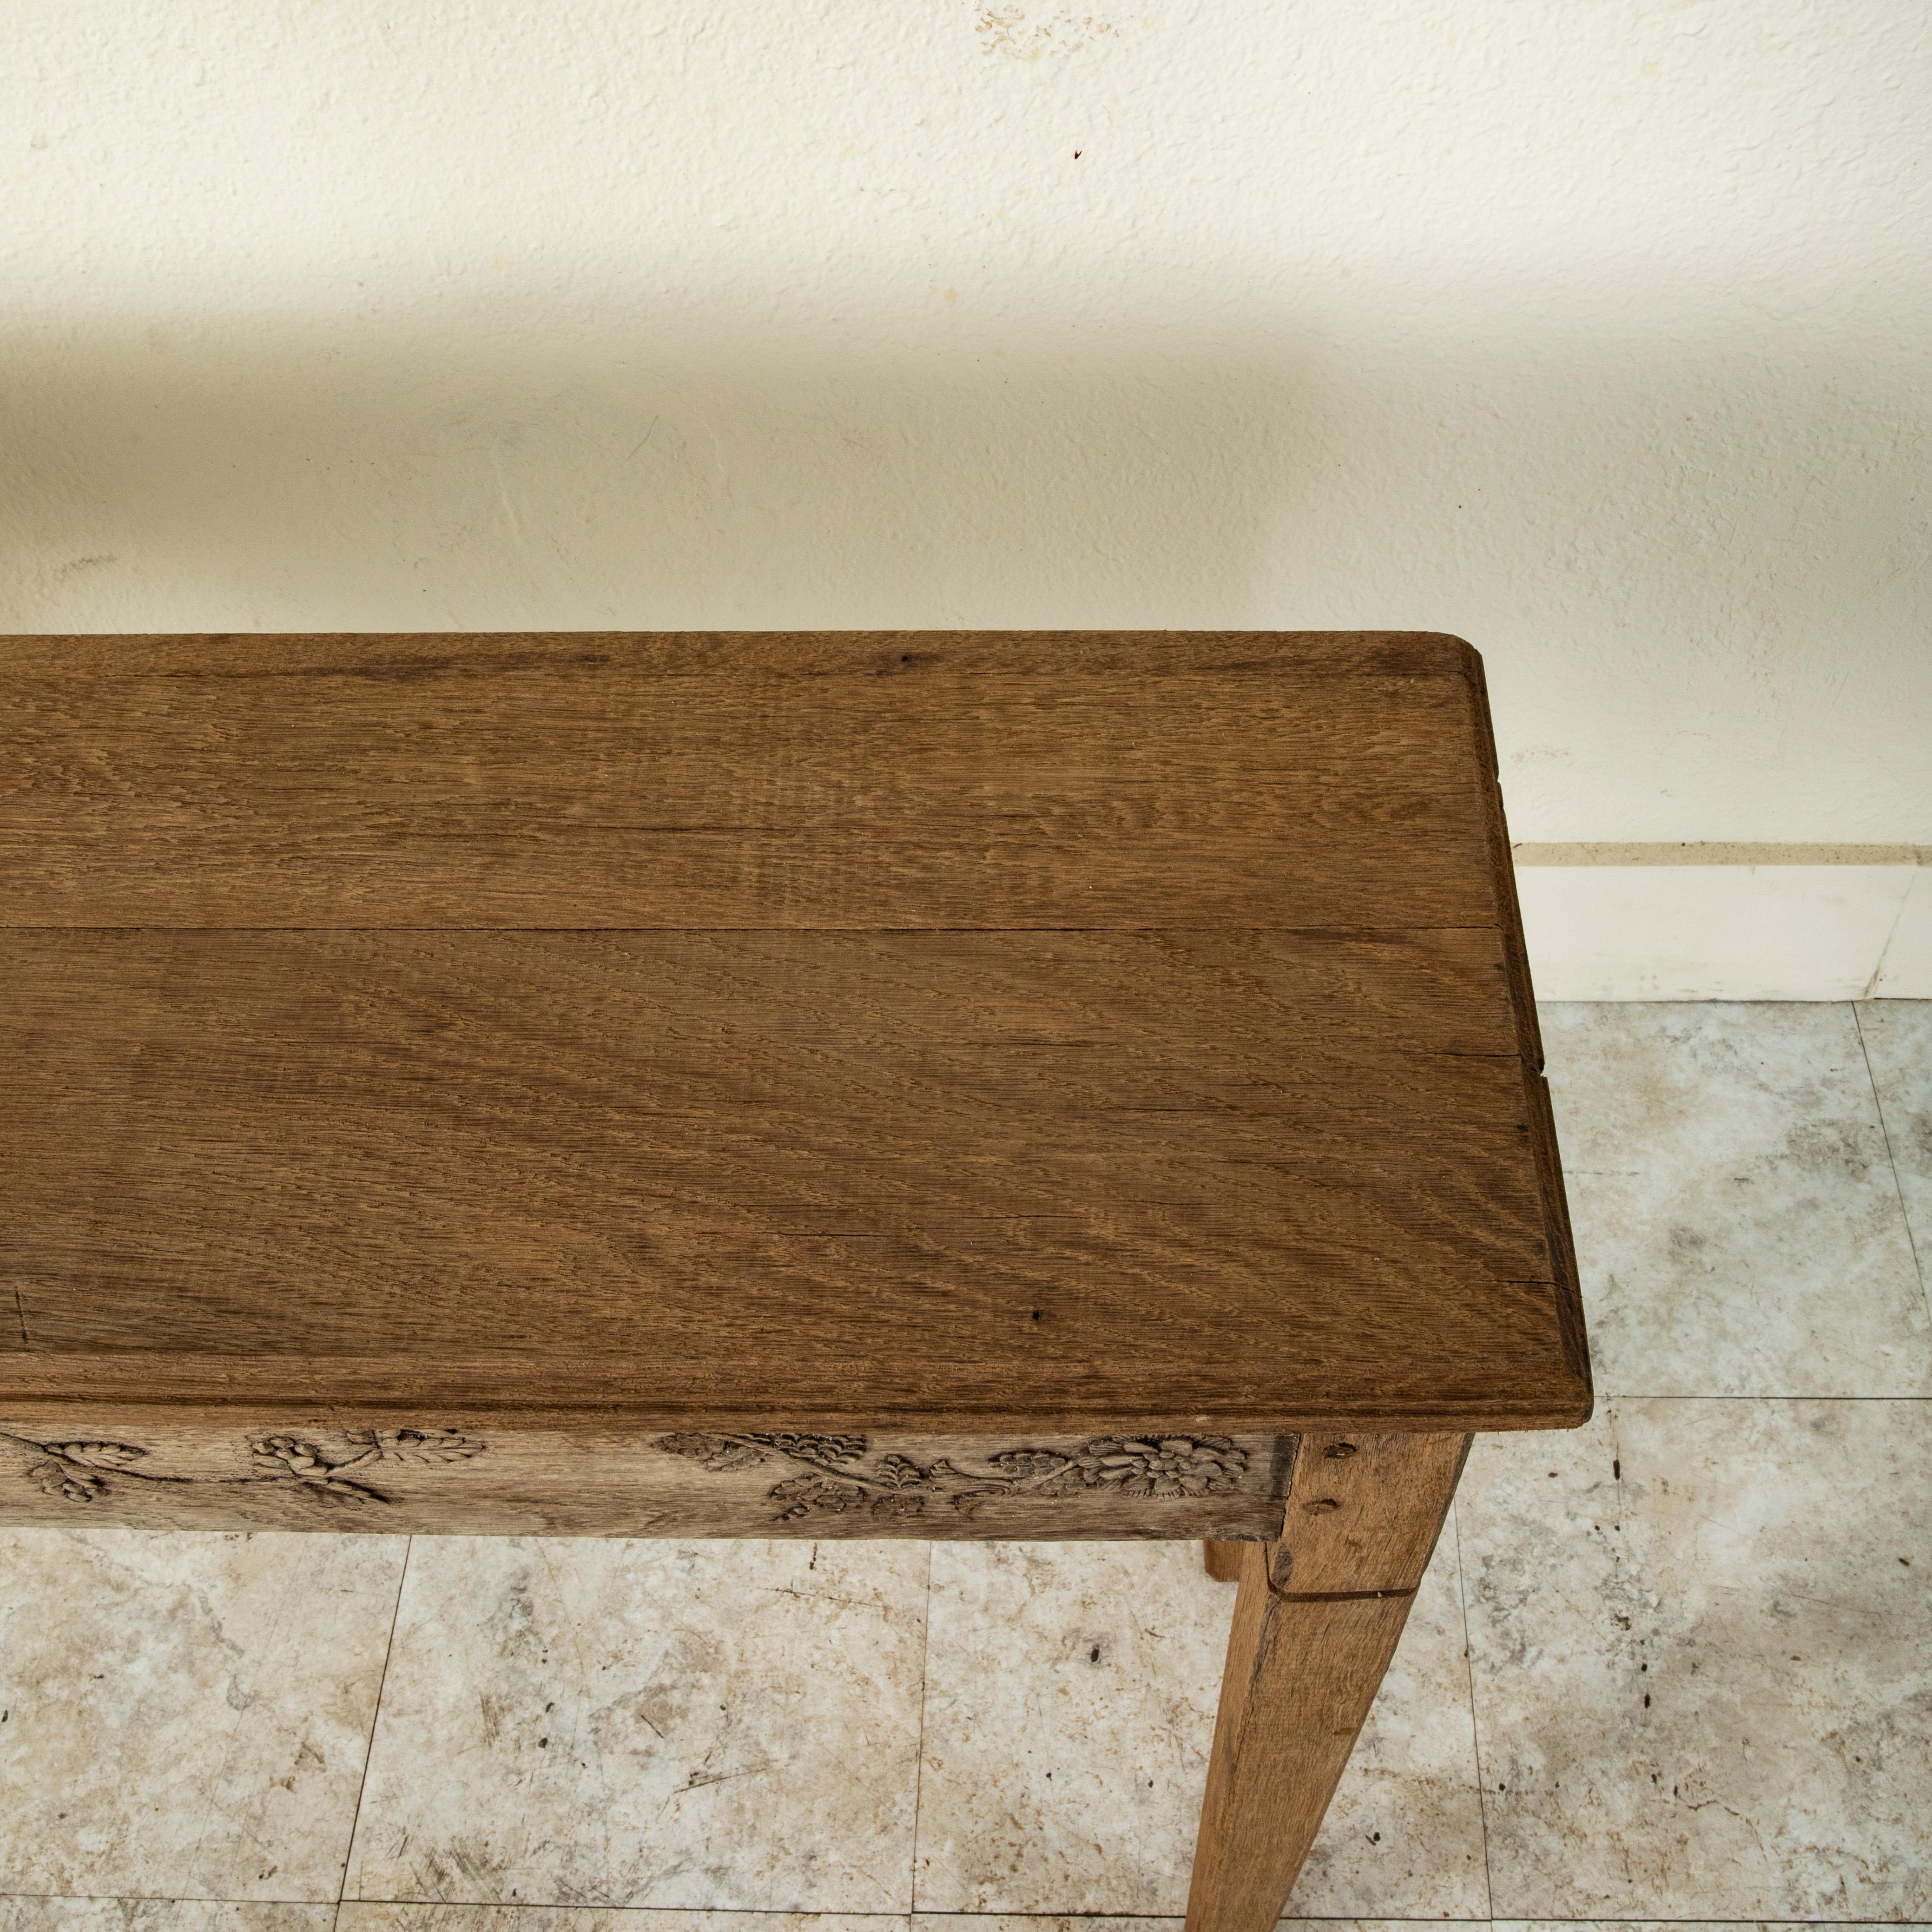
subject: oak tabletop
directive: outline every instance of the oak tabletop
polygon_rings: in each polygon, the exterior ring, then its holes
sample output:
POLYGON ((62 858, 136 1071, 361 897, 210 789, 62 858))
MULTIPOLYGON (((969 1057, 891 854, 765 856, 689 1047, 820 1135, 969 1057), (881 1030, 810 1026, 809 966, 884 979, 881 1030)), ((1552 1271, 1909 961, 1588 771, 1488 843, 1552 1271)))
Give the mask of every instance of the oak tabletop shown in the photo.
POLYGON ((562 634, 17 638, 0 640, 0 1400, 455 1407, 664 1426, 1461 1430, 1572 1426, 1589 1413, 1589 1370, 1478 657, 1456 639, 1399 633, 562 634))

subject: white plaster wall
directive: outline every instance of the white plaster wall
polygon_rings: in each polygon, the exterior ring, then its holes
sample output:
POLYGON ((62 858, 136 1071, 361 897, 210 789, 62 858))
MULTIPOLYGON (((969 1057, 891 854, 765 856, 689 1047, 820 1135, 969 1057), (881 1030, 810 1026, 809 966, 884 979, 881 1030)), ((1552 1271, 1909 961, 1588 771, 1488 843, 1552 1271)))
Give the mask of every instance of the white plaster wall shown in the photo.
POLYGON ((1880 863, 1602 863, 1547 866, 1518 860, 1516 883, 1535 989, 1544 1000, 1788 1000, 1932 998, 1932 866, 1908 846, 1880 863))
POLYGON ((9 0, 0 49, 1 628, 38 629, 1110 625, 1429 627, 1462 632, 1486 654, 1515 836, 1552 840, 1932 840, 1932 13, 1921 0, 1232 0, 1100 13, 956 1, 9 0))

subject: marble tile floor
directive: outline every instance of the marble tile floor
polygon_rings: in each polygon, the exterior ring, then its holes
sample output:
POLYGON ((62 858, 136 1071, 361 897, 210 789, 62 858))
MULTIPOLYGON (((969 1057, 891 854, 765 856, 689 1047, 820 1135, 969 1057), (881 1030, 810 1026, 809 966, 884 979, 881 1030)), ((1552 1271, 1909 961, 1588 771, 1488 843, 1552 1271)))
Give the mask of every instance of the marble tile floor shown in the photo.
MULTIPOLYGON (((160 1535, 82 1531, 0 1532, 0 1932, 1126 1932, 1180 1915, 1232 1590, 1204 1576, 1195 1546, 725 1544, 160 1535)), ((1292 1918, 1365 1928, 1442 1918, 1518 1928, 1932 1923, 1932 1329, 1923 1269, 1932 1253, 1932 1004, 1549 1006, 1543 1018, 1598 1368, 1598 1414, 1582 1431, 1481 1440, 1394 1665, 1289 1910, 1292 1918)))

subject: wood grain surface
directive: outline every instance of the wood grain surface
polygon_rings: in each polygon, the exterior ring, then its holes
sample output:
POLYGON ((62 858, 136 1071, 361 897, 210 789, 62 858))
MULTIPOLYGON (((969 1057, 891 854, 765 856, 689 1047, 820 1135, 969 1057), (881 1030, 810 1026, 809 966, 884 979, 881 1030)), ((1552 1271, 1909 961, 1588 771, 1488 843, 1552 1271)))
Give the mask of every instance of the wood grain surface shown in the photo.
POLYGON ((1238 1582, 1241 1573, 1243 1552, 1241 1543, 1236 1540, 1211 1539, 1203 1540, 1204 1565, 1208 1574, 1217 1582, 1238 1582))
POLYGON ((11 1407, 0 1414, 0 1521, 80 1528, 99 1522, 154 1530, 615 1536, 1088 1540, 1271 1538, 1279 1534, 1294 1438, 1220 1436, 1066 1437, 1031 1430, 994 1438, 760 1431, 651 1432, 580 1421, 572 1428, 506 1426, 500 1415, 440 1414, 352 1424, 326 1412, 287 1406, 193 1422, 168 1405, 132 1406, 81 1437, 60 1408, 11 1407))
POLYGON ((0 656, 8 754, 0 773, 0 918, 11 925, 680 927, 1502 925, 1474 758, 1480 727, 1467 647, 1444 639, 1162 637, 1124 636, 6 640, 0 656))
POLYGON ((1269 1553, 1268 1582, 1276 1593, 1306 1597, 1363 1592, 1412 1592, 1420 1586, 1472 1443, 1467 1434, 1318 1432, 1302 1438, 1294 1462, 1282 1529, 1269 1553))
POLYGON ((0 1048, 12 1080, 0 1120, 0 1408, 71 1413, 92 1430, 159 1402, 201 1426, 323 1408, 342 1426, 377 1427, 419 1409, 532 1429, 896 1430, 938 1437, 1556 1426, 1588 1415, 1588 1364, 1475 656, 1454 640, 1391 635, 606 637, 0 640, 8 741, 0 768, 0 1048))
POLYGON ((1466 1436, 1353 1435, 1304 1439, 1297 1456, 1280 1542, 1230 1544, 1239 1582, 1192 1872, 1187 1919, 1188 1932, 1269 1932, 1277 1924, 1392 1656, 1448 1509, 1469 1444, 1466 1436))

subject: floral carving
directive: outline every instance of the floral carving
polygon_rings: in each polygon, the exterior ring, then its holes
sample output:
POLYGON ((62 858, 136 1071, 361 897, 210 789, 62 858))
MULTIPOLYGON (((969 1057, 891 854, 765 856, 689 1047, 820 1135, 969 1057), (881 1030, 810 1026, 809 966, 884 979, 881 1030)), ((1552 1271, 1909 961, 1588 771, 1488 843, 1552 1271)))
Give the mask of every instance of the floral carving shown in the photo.
POLYGON ((382 1463, 437 1464, 464 1460, 484 1452, 485 1443, 446 1430, 345 1431, 334 1447, 290 1435, 274 1435, 250 1441, 248 1473, 232 1476, 177 1474, 142 1467, 148 1451, 133 1444, 101 1441, 41 1442, 0 1430, 0 1442, 36 1456, 23 1473, 46 1493, 74 1503, 90 1503, 110 1494, 120 1481, 197 1487, 271 1484, 299 1486, 306 1497, 334 1508, 389 1504, 394 1499, 364 1479, 382 1463))
POLYGON ((866 1437, 732 1432, 677 1434, 658 1438, 655 1447, 722 1474, 776 1461, 803 1471, 777 1482, 766 1493, 783 1522, 816 1514, 863 1514, 878 1520, 920 1516, 932 1501, 970 1516, 987 1501, 1016 1495, 1062 1497, 1086 1492, 1172 1500, 1237 1490, 1247 1465, 1247 1453, 1226 1437, 1106 1437, 1094 1438, 1071 1452, 1033 1447, 1002 1450, 986 1457, 985 1472, 964 1471, 943 1457, 924 1465, 896 1452, 868 1461, 866 1437))
POLYGON ((1246 1464, 1246 1454, 1225 1438, 1162 1437, 1156 1438, 1104 1438, 1090 1442, 1076 1454, 1066 1468, 1051 1476, 1042 1486, 1043 1492, 1060 1496, 1082 1487, 1111 1490, 1120 1496, 1172 1499, 1226 1492, 1236 1487, 1246 1464))
POLYGON ((769 1454, 794 1456, 818 1466, 839 1466, 854 1462, 863 1456, 867 1446, 866 1437, 776 1433, 722 1436, 698 1434, 666 1436, 655 1445, 670 1453, 698 1460, 707 1470, 724 1472, 752 1466, 767 1460, 769 1454))

